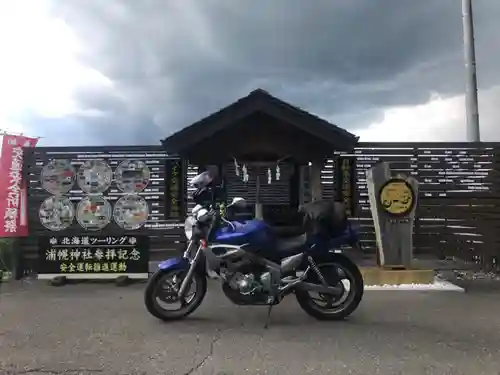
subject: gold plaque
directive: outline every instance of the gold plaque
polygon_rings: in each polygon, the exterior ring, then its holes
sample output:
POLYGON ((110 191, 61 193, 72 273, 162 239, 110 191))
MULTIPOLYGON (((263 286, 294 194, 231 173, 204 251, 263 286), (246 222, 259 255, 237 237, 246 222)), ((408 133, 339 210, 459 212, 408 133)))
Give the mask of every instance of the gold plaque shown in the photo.
POLYGON ((394 178, 385 183, 380 190, 379 196, 379 200, 383 209, 388 213, 394 216, 404 216, 409 214, 412 210, 416 200, 415 193, 411 185, 406 180, 398 178, 394 178))

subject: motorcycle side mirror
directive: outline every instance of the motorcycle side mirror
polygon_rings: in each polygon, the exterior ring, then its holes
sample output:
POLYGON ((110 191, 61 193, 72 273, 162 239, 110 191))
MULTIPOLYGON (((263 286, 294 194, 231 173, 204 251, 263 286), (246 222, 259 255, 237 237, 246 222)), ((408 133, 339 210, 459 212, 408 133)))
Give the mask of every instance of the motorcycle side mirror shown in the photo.
POLYGON ((235 197, 228 206, 229 207, 244 207, 246 204, 246 202, 244 198, 239 197, 235 197))

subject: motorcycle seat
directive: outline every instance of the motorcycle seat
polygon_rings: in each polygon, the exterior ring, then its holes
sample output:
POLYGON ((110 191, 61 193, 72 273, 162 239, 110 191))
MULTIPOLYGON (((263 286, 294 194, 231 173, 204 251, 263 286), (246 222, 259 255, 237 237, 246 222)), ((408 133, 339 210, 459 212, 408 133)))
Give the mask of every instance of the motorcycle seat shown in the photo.
POLYGON ((282 253, 298 253, 304 250, 304 248, 307 244, 307 234, 300 234, 302 235, 285 238, 281 238, 276 241, 275 248, 277 252, 282 253))

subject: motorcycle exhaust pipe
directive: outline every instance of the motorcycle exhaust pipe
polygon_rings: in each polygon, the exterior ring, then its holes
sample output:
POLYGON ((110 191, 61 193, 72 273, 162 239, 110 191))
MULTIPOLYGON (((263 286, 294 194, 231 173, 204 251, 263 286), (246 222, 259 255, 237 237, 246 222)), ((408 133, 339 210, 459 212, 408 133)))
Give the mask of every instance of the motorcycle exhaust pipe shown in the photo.
POLYGON ((312 291, 325 294, 336 295, 341 295, 343 292, 343 288, 339 287, 327 286, 320 285, 306 282, 300 282, 294 287, 297 289, 305 291, 312 291))

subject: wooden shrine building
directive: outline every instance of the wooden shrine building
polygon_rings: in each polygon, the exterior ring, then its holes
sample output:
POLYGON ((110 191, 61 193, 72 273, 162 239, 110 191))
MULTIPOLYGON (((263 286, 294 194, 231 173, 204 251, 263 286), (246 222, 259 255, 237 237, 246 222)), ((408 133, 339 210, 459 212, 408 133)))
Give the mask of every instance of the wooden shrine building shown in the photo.
MULTIPOLYGON (((321 172, 327 159, 333 159, 335 151, 351 153, 358 141, 358 137, 341 128, 275 97, 260 88, 232 104, 185 128, 162 141, 165 150, 201 167, 212 164, 217 165, 221 171, 225 181, 226 193, 228 199, 238 196, 244 197, 251 204, 255 205, 255 216, 274 221, 281 221, 285 217, 293 217, 300 203, 308 198, 304 190, 305 182, 309 182, 311 199, 322 198, 321 172), (241 170, 243 166, 247 169, 248 180, 244 181, 241 170)), ((340 200, 341 189, 335 189, 340 200)))

